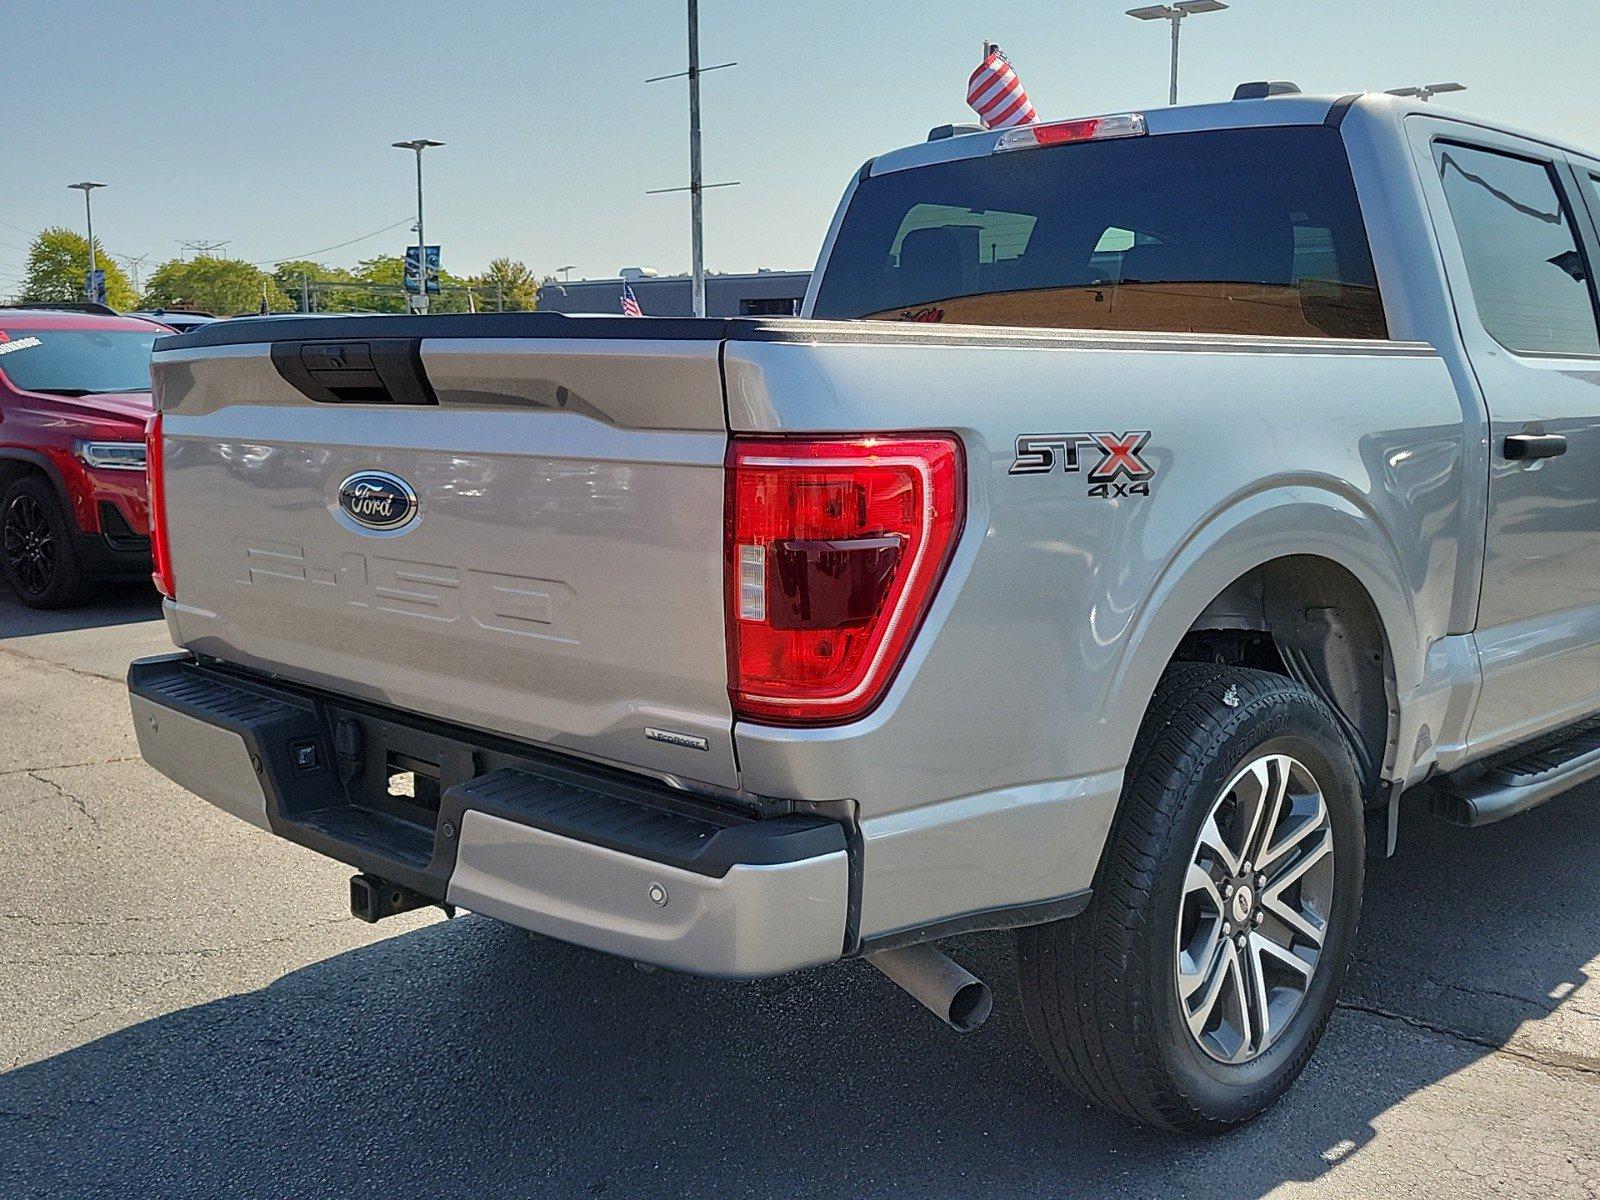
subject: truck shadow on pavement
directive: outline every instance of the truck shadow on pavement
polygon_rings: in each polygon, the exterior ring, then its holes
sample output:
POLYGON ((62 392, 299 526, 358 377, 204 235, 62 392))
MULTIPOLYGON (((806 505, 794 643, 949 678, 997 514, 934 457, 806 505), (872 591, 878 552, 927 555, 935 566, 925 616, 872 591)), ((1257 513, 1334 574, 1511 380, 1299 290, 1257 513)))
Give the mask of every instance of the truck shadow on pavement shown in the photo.
POLYGON ((1600 835, 1600 789, 1591 789, 1506 825, 1467 834, 1410 814, 1399 860, 1374 866, 1359 962, 1317 1061, 1283 1103, 1252 1127, 1211 1143, 1161 1136, 1095 1112, 1062 1093, 1030 1050, 1017 1008, 1009 936, 985 935, 954 944, 960 958, 997 986, 996 1017, 967 1038, 946 1031, 866 965, 858 963, 755 983, 721 983, 651 972, 473 917, 400 935, 293 972, 266 988, 158 1017, 0 1077, 0 1189, 5 1195, 244 1196, 1111 1195, 1259 1196, 1287 1181, 1313 1180, 1369 1148, 1382 1114, 1553 1017, 1600 951, 1600 881, 1592 867, 1600 835))
POLYGON ((0 580, 0 640, 11 638, 115 626, 158 619, 161 615, 160 597, 147 582, 103 584, 90 602, 81 606, 56 610, 36 610, 23 605, 4 582, 0 580))

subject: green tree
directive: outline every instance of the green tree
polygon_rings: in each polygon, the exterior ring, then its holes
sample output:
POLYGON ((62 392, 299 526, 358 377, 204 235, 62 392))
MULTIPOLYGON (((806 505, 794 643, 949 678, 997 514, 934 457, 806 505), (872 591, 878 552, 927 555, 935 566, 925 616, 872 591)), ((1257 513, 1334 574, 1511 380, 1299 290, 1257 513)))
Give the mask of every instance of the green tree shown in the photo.
POLYGON ((273 277, 249 262, 199 254, 191 260, 174 259, 160 265, 150 277, 144 299, 148 307, 199 309, 226 316, 258 312, 264 293, 271 312, 292 312, 296 307, 273 277))
MULTIPOLYGON (((34 302, 76 302, 84 299, 84 279, 88 266, 88 242, 85 237, 64 228, 56 227, 42 230, 30 244, 24 282, 17 299, 34 302)), ((116 309, 125 310, 137 308, 138 297, 120 266, 114 262, 96 238, 96 266, 105 271, 107 302, 116 309)))
POLYGON ((532 270, 523 262, 502 257, 493 259, 484 273, 468 281, 478 294, 479 311, 489 311, 497 309, 502 301, 505 311, 533 311, 537 308, 539 280, 532 270))
MULTIPOLYGON (((404 274, 404 260, 401 256, 381 255, 358 263, 356 276, 364 282, 384 289, 367 292, 364 304, 373 311, 399 313, 407 312, 407 298, 401 290, 404 274)), ((466 281, 441 268, 438 279, 443 293, 430 296, 430 313, 460 313, 469 310, 465 287, 466 281)))
POLYGON ((360 283, 374 285, 384 290, 370 290, 364 293, 363 307, 375 312, 400 313, 407 311, 406 296, 399 290, 403 284, 404 263, 402 258, 392 255, 381 255, 358 263, 354 273, 360 283))
POLYGON ((309 300, 312 312, 347 312, 372 308, 368 294, 359 288, 360 282, 352 271, 311 261, 296 260, 278 263, 274 271, 274 278, 278 286, 291 300, 297 310, 303 310, 304 301, 309 300), (326 285, 351 284, 350 288, 331 289, 326 285))

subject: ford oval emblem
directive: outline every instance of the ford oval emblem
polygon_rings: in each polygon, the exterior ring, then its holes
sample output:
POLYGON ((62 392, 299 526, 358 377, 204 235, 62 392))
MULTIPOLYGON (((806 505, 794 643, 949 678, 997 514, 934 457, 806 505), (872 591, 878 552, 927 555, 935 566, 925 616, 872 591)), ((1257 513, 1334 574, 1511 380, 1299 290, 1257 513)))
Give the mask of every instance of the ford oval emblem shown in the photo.
POLYGON ((379 471, 363 471, 351 475, 340 484, 338 502, 344 513, 361 526, 376 531, 394 531, 410 523, 417 514, 418 502, 415 492, 404 480, 390 473, 379 471))

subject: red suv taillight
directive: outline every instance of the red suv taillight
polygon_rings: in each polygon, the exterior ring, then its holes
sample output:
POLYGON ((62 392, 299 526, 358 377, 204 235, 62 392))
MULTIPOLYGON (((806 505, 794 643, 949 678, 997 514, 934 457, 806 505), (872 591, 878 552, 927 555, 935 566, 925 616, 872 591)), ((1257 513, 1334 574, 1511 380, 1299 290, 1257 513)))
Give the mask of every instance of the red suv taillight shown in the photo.
POLYGON ((727 621, 730 691, 735 716, 776 724, 837 724, 863 716, 881 699, 922 621, 958 538, 964 515, 964 473, 961 443, 949 434, 921 434, 857 439, 735 439, 727 455, 727 621))
POLYGON ((172 567, 167 529, 162 446, 162 414, 158 411, 151 418, 146 427, 146 458, 149 522, 152 562, 152 578, 158 591, 167 598, 176 598, 175 579, 172 567))

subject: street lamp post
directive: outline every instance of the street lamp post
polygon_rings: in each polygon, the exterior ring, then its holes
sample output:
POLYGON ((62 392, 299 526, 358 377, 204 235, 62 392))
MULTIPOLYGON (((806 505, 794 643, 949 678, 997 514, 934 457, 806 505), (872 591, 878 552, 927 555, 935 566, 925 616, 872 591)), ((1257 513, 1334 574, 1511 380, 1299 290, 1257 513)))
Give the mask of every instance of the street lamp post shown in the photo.
POLYGON ((1169 105, 1176 105, 1178 101, 1178 75, 1180 32, 1181 21, 1187 16, 1226 9, 1229 5, 1220 0, 1177 0, 1176 3, 1145 6, 1127 11, 1127 15, 1146 21, 1167 20, 1171 26, 1171 47, 1169 105))
POLYGON ((424 230, 423 181, 422 154, 425 149, 445 145, 441 142, 429 139, 415 139, 393 143, 392 147, 415 151, 416 160, 417 196, 418 276, 418 291, 413 310, 421 315, 428 311, 426 242, 424 230))
POLYGON ((92 225, 92 212, 90 198, 92 190, 108 186, 103 183, 85 181, 69 185, 69 189, 80 190, 84 193, 88 244, 88 271, 85 277, 84 294, 86 301, 93 303, 97 300, 93 285, 94 274, 97 269, 97 260, 92 225))
POLYGON ((1455 82, 1441 82, 1424 85, 1394 89, 1389 89, 1387 94, 1403 97, 1413 97, 1423 102, 1430 101, 1436 94, 1456 92, 1466 90, 1465 85, 1455 82))

